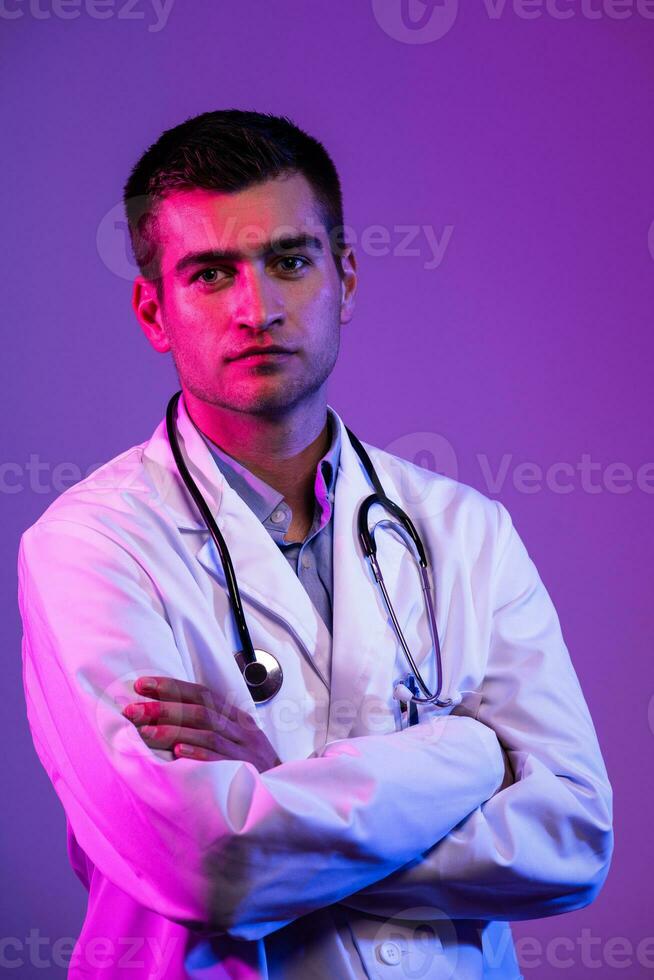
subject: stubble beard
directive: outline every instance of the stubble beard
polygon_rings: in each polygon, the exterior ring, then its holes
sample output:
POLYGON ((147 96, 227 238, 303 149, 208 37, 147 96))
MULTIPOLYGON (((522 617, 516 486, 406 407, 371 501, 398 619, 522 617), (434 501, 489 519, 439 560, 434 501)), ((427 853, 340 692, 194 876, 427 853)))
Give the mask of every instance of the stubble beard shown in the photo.
POLYGON ((211 385, 192 376, 184 377, 174 353, 171 351, 175 368, 180 385, 188 389, 195 398, 209 405, 234 412, 271 417, 280 417, 295 409, 302 401, 309 400, 326 382, 334 367, 338 351, 338 347, 333 357, 327 358, 316 369, 311 377, 298 377, 286 379, 278 379, 274 385, 262 386, 257 390, 245 391, 246 385, 233 384, 230 391, 225 392, 218 383, 211 385))

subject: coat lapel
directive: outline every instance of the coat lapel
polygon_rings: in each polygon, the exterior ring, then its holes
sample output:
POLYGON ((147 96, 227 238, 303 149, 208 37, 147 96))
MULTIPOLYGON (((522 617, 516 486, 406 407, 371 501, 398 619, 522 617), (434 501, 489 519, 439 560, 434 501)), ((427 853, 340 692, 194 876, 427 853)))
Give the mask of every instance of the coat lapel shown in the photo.
MULTIPOLYGON (((189 415, 181 396, 177 408, 177 425, 180 447, 192 476, 200 489, 228 546, 247 618, 247 602, 253 603, 262 611, 280 621, 293 635, 320 678, 328 687, 331 638, 326 626, 288 562, 259 520, 224 478, 206 444, 189 415)), ((159 502, 172 513, 179 528, 202 535, 206 539, 197 552, 198 562, 225 589, 225 578, 217 546, 194 504, 177 471, 167 437, 164 418, 145 451, 147 459, 160 464, 151 470, 159 502)), ((257 647, 257 638, 253 634, 253 643, 257 647)))

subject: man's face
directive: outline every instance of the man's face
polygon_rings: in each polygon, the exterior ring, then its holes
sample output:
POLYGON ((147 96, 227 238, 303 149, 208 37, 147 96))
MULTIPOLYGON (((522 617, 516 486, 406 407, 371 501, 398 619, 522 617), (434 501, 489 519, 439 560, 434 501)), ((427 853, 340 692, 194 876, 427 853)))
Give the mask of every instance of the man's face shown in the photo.
POLYGON ((172 353, 182 387, 210 405, 253 414, 283 413, 323 387, 334 366, 339 348, 340 326, 351 319, 356 278, 352 252, 344 257, 345 277, 341 283, 329 245, 328 234, 320 219, 311 186, 303 176, 293 174, 269 180, 234 194, 197 189, 172 193, 159 205, 158 224, 161 260, 160 300, 151 285, 140 277, 136 280, 133 303, 139 320, 155 349, 172 353), (273 347, 283 348, 285 352, 244 356, 245 349, 273 347))

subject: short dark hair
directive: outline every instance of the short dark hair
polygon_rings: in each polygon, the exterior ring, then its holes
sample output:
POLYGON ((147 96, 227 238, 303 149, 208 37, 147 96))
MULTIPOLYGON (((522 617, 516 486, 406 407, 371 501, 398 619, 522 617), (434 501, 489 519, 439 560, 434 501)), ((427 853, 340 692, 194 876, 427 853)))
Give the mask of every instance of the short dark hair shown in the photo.
POLYGON ((342 194, 339 176, 333 161, 322 144, 297 126, 286 116, 234 109, 222 109, 203 113, 163 132, 135 164, 125 185, 123 195, 133 253, 141 274, 159 289, 161 274, 159 245, 157 241, 157 206, 171 190, 199 188, 224 192, 237 192, 257 183, 285 174, 300 173, 307 179, 316 197, 320 217, 328 233, 331 249, 339 276, 343 275, 341 260, 344 228, 342 194))

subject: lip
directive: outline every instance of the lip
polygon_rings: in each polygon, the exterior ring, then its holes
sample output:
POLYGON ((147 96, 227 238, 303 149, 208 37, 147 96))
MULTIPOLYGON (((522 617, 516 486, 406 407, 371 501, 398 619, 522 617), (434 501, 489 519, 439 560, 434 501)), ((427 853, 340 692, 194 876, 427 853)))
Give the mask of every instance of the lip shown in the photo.
POLYGON ((272 345, 266 348, 256 347, 248 348, 234 356, 227 359, 231 361, 238 360, 253 360, 266 359, 272 357, 289 356, 296 352, 276 345, 272 345))

